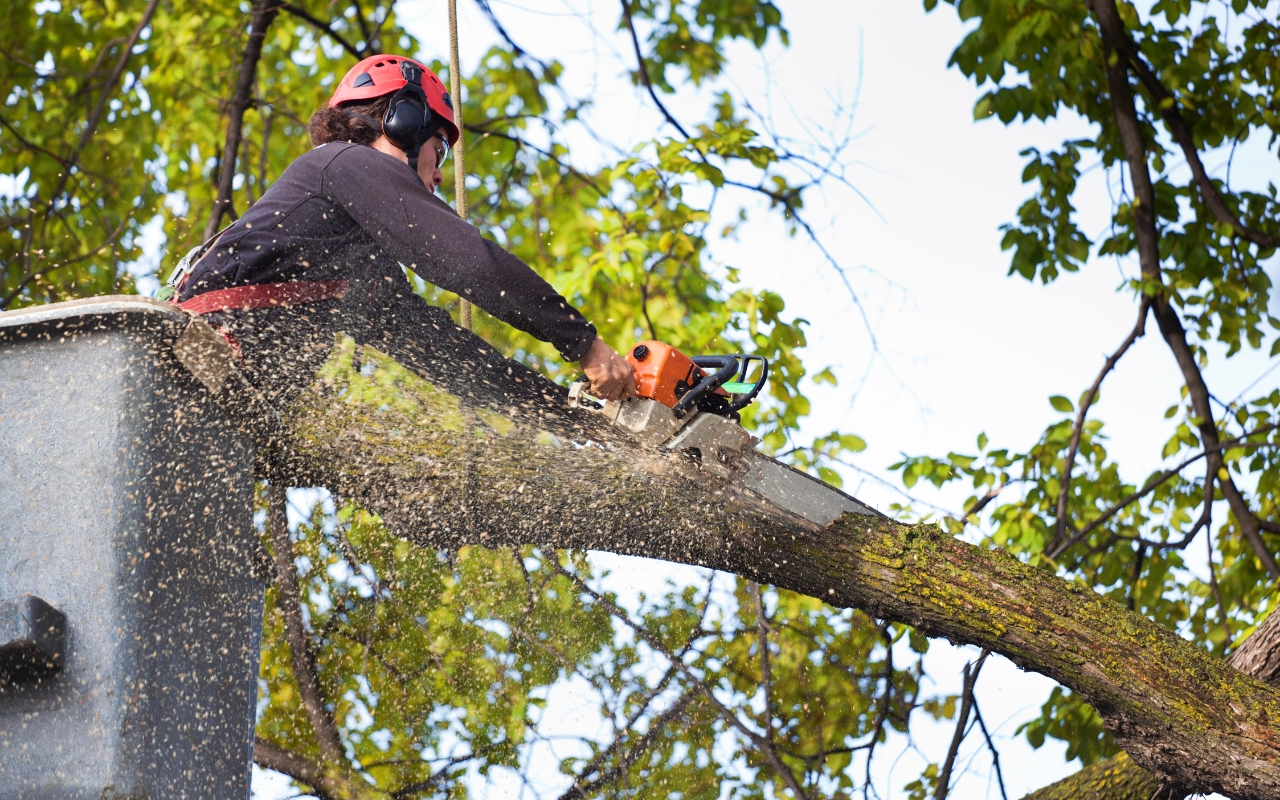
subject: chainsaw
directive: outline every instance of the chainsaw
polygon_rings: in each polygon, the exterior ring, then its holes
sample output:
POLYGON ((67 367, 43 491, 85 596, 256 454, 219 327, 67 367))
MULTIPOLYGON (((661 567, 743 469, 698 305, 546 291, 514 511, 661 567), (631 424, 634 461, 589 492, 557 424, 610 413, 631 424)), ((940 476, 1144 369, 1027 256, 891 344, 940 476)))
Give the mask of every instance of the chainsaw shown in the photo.
POLYGON ((644 341, 634 346, 626 357, 635 374, 638 396, 621 401, 603 401, 589 395, 587 381, 579 379, 569 387, 569 405, 602 415, 612 424, 630 433, 642 446, 685 457, 705 471, 749 491, 789 512, 824 527, 846 513, 879 514, 841 491, 755 450, 760 440, 741 427, 739 412, 755 400, 768 381, 769 361, 762 356, 739 354, 689 357, 670 345, 657 341, 644 341))

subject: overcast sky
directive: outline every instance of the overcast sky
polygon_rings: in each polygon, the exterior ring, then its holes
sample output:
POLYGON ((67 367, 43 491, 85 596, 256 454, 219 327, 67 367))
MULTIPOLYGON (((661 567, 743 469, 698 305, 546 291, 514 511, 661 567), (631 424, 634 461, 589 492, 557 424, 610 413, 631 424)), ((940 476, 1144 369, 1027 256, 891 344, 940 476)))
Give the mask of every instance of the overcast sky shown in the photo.
MULTIPOLYGON (((764 58, 745 47, 734 47, 729 81, 790 136, 822 136, 831 130, 833 108, 857 103, 846 162, 859 194, 839 186, 807 200, 823 241, 848 273, 878 346, 878 353, 844 282, 811 243, 787 237, 780 222, 751 197, 726 198, 719 207, 726 220, 742 204, 753 218, 735 241, 714 242, 713 257, 742 270, 744 285, 781 292, 791 313, 811 321, 807 362, 814 371, 831 364, 842 381, 838 387, 813 389, 814 412, 804 431, 814 436, 836 428, 864 436, 870 447, 855 460, 862 469, 897 484, 885 468, 901 454, 974 452, 976 435, 985 431, 994 446, 1025 450, 1056 416, 1046 399, 1053 394, 1077 398, 1133 325, 1137 306, 1116 289, 1136 267, 1102 258, 1047 288, 1009 277, 999 229, 1032 191, 1020 181, 1024 147, 1052 148, 1090 132, 1078 119, 1005 127, 995 120, 974 123, 971 108, 981 92, 946 62, 965 30, 949 6, 926 16, 918 0, 782 3, 792 47, 769 46, 764 58)), ((615 33, 619 7, 613 0, 492 0, 492 7, 517 42, 537 57, 565 62, 568 92, 596 97, 590 123, 614 142, 632 144, 663 129, 660 115, 626 80, 630 44, 615 33)), ((1138 481, 1159 464, 1160 448, 1170 431, 1162 412, 1178 400, 1180 380, 1172 358, 1157 335, 1137 344, 1108 383, 1094 416, 1107 422, 1111 451, 1125 466, 1126 480, 1138 481)), ((1033 717, 1053 684, 995 657, 984 670, 978 693, 987 722, 998 727, 1009 797, 1017 797, 1079 768, 1063 763, 1063 748, 1050 743, 1037 752, 1012 734, 1018 723, 1033 717)), ((876 771, 878 792, 893 798, 928 760, 941 761, 952 726, 931 726, 917 717, 915 747, 893 742, 902 758, 883 758, 876 771)), ((446 3, 398 3, 401 18, 424 44, 423 57, 447 59, 446 3)), ((601 556, 596 563, 615 569, 609 587, 624 594, 694 572, 686 568, 601 556)), ((1079 206, 1084 232, 1097 241, 1106 230, 1110 206, 1107 174, 1086 161, 1079 206)), ((1209 378, 1220 398, 1232 398, 1267 370, 1265 354, 1246 354, 1211 368, 1209 378)), ((460 39, 465 71, 496 38, 492 27, 469 0, 460 0, 460 39)), ((1277 172, 1264 144, 1253 143, 1236 154, 1232 185, 1264 186, 1277 172)), ((926 666, 946 691, 958 691, 960 668, 975 652, 936 642, 926 666)), ((980 753, 955 791, 957 797, 999 797, 988 775, 989 759, 980 753)), ((902 497, 875 481, 850 470, 845 487, 880 509, 902 497)), ((555 694, 547 714, 560 714, 565 731, 588 725, 568 685, 555 694)), ((706 94, 675 97, 670 106, 687 124, 701 122, 706 94)), ((965 494, 920 491, 921 498, 957 510, 965 494)), ((503 797, 514 785, 498 780, 488 796, 503 797)), ((1225 167, 1225 153, 1208 159, 1219 175, 1225 167)), ((1275 386, 1278 370, 1256 388, 1275 386)), ((277 796, 259 781, 260 797, 277 796)), ((974 736, 961 754, 979 750, 974 736)))

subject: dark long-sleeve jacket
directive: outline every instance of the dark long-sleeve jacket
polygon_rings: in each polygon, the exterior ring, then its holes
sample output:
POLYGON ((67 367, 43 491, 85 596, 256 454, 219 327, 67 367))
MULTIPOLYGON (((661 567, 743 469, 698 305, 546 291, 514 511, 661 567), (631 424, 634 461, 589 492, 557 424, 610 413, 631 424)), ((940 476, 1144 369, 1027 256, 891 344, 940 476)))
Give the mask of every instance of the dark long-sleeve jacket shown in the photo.
POLYGON ((195 267, 180 298, 186 300, 205 292, 252 284, 350 279, 389 257, 438 287, 457 293, 499 319, 556 347, 566 360, 579 361, 596 337, 595 328, 528 265, 482 236, 430 190, 405 163, 369 147, 347 143, 329 143, 300 156, 250 209, 226 231, 195 267))

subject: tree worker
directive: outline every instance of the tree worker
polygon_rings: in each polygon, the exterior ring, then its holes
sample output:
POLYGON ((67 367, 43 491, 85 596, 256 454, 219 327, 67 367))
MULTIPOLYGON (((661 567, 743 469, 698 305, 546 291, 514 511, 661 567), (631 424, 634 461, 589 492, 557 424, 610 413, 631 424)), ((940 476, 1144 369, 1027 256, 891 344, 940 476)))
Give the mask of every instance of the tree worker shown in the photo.
MULTIPOLYGON (((614 400, 636 394, 632 367, 597 336, 593 326, 529 266, 488 239, 434 194, 448 148, 460 138, 449 96, 439 77, 417 61, 397 56, 374 56, 361 61, 346 74, 326 106, 311 116, 310 133, 315 148, 296 159, 250 208, 211 243, 192 252, 170 281, 181 307, 202 315, 244 354, 246 375, 278 403, 310 379, 333 345, 333 331, 342 330, 424 368, 447 339, 454 353, 490 355, 482 340, 460 332, 444 310, 430 307, 414 293, 403 268, 470 301, 502 321, 556 347, 566 361, 578 361, 596 396, 614 400)), ((506 361, 488 366, 513 374, 506 361)))

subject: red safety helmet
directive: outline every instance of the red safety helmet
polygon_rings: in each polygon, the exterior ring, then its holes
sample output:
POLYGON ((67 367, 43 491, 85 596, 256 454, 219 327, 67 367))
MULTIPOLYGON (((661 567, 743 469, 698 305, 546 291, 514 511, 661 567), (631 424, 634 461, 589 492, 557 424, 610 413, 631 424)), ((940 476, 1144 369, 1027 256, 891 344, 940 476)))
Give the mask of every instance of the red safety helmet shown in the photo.
POLYGON ((454 115, 452 101, 445 86, 436 74, 418 61, 398 56, 372 56, 361 61, 345 75, 328 103, 330 109, 351 101, 368 100, 397 92, 408 83, 401 69, 401 62, 407 62, 421 69, 421 86, 430 110, 440 118, 450 146, 456 144, 459 134, 454 115))

